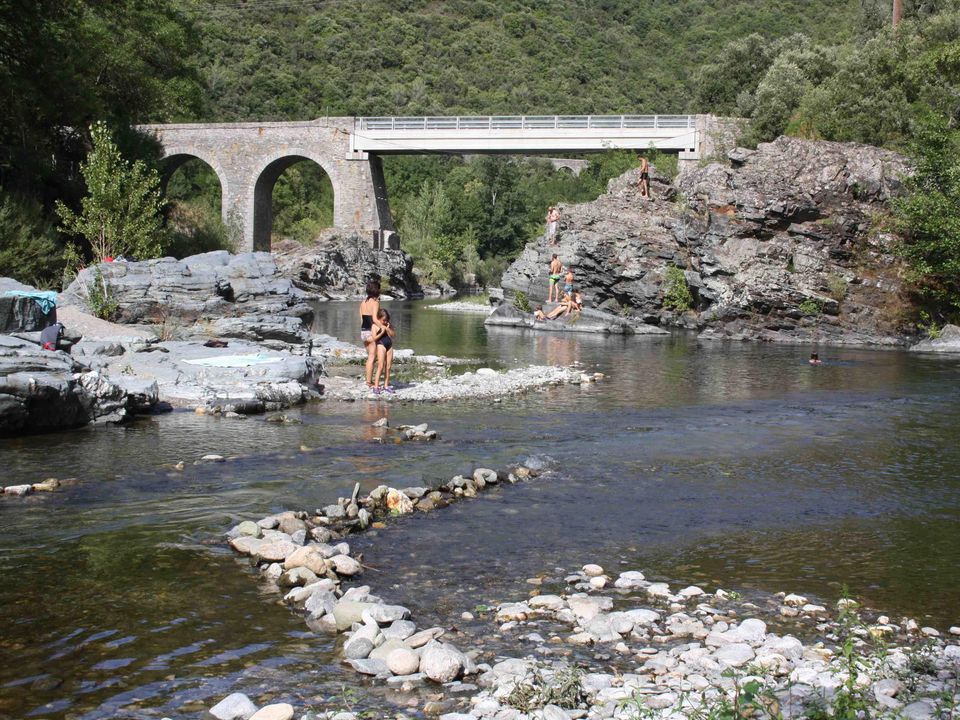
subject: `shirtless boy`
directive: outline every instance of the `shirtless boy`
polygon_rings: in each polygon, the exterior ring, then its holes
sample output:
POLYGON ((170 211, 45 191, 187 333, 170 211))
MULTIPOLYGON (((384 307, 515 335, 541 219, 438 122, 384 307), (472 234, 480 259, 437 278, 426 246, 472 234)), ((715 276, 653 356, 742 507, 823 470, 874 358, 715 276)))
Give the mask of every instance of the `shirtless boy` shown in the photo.
POLYGON ((560 297, 559 282, 562 276, 563 268, 561 261, 558 258, 557 254, 553 254, 549 269, 548 303, 558 301, 560 297))

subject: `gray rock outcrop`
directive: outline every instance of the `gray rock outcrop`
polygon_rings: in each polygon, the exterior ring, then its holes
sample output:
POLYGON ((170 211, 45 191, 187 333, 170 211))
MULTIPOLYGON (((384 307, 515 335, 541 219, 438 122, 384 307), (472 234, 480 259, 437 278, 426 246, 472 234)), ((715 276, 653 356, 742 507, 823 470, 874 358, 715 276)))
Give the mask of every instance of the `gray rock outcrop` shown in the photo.
POLYGON ((730 165, 716 163, 684 172, 673 186, 654 176, 652 201, 643 201, 637 194, 635 169, 610 182, 607 193, 593 202, 564 208, 558 249, 532 242, 502 277, 505 290, 525 293, 533 300, 547 297, 547 268, 553 251, 571 268, 588 306, 632 315, 648 323, 700 329, 704 338, 880 344, 902 344, 896 320, 901 291, 901 265, 890 250, 895 238, 877 227, 875 217, 883 214, 908 170, 904 157, 870 146, 782 138, 752 150, 738 149, 730 154, 730 165), (669 267, 681 268, 693 300, 691 311, 682 314, 663 307, 669 267))
MULTIPOLYGON (((585 309, 580 312, 551 320, 537 321, 531 313, 524 312, 509 303, 502 303, 485 320, 485 325, 492 326, 521 327, 553 332, 570 332, 600 334, 666 334, 668 332, 657 327, 636 322, 631 322, 603 311, 585 309)), ((543 306, 546 313, 556 305, 543 306)))
MULTIPOLYGON (((169 341, 151 344, 122 345, 120 354, 97 353, 98 347, 91 343, 91 353, 83 359, 112 378, 124 377, 131 384, 126 386, 128 394, 137 395, 134 380, 155 384, 161 401, 176 407, 195 407, 215 408, 247 414, 288 407, 300 403, 319 394, 318 382, 323 372, 322 362, 315 358, 282 351, 266 351, 262 345, 231 340, 227 348, 211 348, 197 342, 169 341)), ((77 350, 85 351, 89 348, 82 342, 77 350)))
POLYGON ((318 294, 329 299, 350 299, 364 295, 365 282, 372 276, 381 277, 383 292, 397 298, 421 297, 422 292, 413 270, 413 259, 400 250, 376 250, 365 239, 354 236, 346 238, 336 237, 323 241, 319 245, 305 246, 290 242, 279 245, 277 253, 277 261, 285 274, 299 287, 309 292, 318 294))
POLYGON ((56 307, 45 313, 36 301, 29 297, 6 295, 7 291, 33 292, 37 289, 19 282, 10 278, 0 277, 0 333, 27 332, 40 331, 57 321, 56 307))
POLYGON ((944 326, 937 337, 933 338, 929 338, 919 342, 909 349, 914 352, 937 353, 955 353, 960 354, 960 327, 948 324, 944 326))
MULTIPOLYGON (((264 316, 284 316, 309 321, 312 317, 312 310, 308 302, 311 298, 282 275, 272 255, 266 252, 256 252, 233 255, 225 251, 216 251, 177 260, 170 257, 140 262, 122 262, 102 263, 98 266, 111 298, 118 306, 116 321, 124 323, 162 323, 169 319, 192 322, 198 320, 213 320, 225 317, 264 316)), ((94 283, 96 268, 91 267, 83 270, 63 294, 66 303, 90 308, 88 288, 94 283)))
POLYGON ((88 367, 64 352, 45 351, 35 344, 6 335, 0 335, 0 437, 73 428, 92 422, 121 422, 139 412, 149 411, 158 401, 158 391, 155 383, 130 381, 129 385, 113 381, 106 376, 88 367))

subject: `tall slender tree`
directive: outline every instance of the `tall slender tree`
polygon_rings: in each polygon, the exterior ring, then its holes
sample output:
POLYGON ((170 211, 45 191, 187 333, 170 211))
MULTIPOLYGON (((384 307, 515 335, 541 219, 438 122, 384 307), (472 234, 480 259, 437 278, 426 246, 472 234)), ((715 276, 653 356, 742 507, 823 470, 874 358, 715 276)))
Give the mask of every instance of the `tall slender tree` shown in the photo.
POLYGON ((893 0, 892 19, 892 23, 893 27, 897 27, 900 23, 902 19, 903 9, 902 4, 902 0, 893 0))

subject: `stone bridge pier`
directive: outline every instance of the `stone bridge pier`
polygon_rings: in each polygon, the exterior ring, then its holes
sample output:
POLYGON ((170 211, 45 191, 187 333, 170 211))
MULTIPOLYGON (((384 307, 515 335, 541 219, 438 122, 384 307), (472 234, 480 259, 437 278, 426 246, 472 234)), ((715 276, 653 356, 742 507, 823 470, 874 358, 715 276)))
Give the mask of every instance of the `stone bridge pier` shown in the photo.
POLYGON ((326 118, 310 122, 144 125, 138 129, 154 136, 162 146, 166 178, 188 160, 199 159, 211 167, 220 180, 222 216, 229 232, 237 241, 239 251, 270 250, 272 222, 272 193, 276 182, 285 169, 298 162, 311 161, 320 166, 330 179, 333 190, 333 221, 335 229, 372 238, 373 231, 394 230, 380 157, 351 150, 350 136, 355 122, 352 118, 326 118))

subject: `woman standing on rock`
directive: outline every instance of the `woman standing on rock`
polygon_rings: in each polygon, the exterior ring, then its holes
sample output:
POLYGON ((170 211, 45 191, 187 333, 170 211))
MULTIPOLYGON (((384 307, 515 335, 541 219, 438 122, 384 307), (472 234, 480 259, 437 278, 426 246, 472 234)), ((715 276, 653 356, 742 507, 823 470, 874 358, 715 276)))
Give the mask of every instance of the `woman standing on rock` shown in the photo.
POLYGON ((373 336, 374 326, 381 327, 377 319, 380 308, 379 298, 380 294, 380 281, 372 279, 366 284, 366 299, 360 303, 361 339, 367 352, 367 358, 365 366, 365 375, 368 388, 374 388, 372 376, 376 357, 376 343, 373 336))

